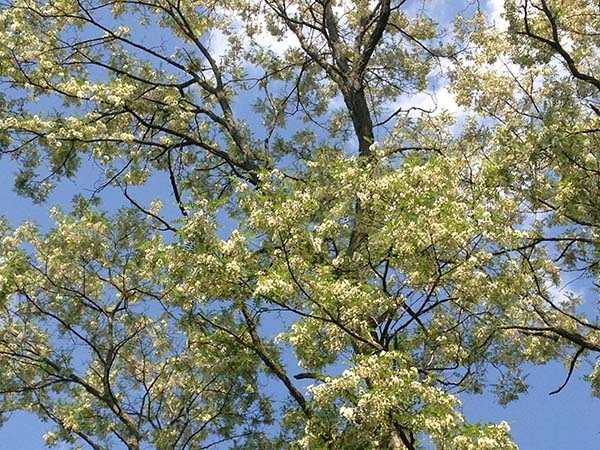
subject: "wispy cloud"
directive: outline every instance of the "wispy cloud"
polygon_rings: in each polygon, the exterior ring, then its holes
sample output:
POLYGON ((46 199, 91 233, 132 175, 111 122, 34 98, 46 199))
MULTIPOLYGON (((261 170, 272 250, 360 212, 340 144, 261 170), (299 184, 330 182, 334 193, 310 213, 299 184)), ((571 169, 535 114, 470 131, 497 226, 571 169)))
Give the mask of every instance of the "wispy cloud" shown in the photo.
POLYGON ((504 31, 508 28, 508 23, 503 16, 504 10, 504 0, 488 0, 487 4, 487 8, 489 16, 489 22, 494 25, 501 30, 504 31))

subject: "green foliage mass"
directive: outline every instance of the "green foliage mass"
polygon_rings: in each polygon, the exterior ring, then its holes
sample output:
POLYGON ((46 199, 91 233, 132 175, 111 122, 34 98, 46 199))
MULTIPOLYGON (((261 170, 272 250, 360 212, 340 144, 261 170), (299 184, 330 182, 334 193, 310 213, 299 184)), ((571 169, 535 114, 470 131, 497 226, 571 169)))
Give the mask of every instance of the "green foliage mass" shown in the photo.
MULTIPOLYGON (((407 0, 188 0, 1 0, 0 11, 0 155, 15 160, 15 191, 49 207, 50 227, 4 221, 0 230, 0 412, 28 411, 54 427, 44 436, 48 447, 106 449, 401 449, 516 450, 507 424, 468 423, 461 413, 460 394, 494 390, 500 403, 508 403, 527 390, 523 366, 563 359, 568 380, 579 360, 593 361, 600 349, 596 304, 600 235, 600 62, 600 13, 596 2, 557 0, 506 1, 503 17, 491 15, 491 3, 422 2, 407 0), (73 204, 52 205, 54 187, 71 187, 73 204), (563 285, 577 277, 586 295, 565 292, 563 285)), ((595 393, 600 393, 600 364, 587 376, 595 393)))

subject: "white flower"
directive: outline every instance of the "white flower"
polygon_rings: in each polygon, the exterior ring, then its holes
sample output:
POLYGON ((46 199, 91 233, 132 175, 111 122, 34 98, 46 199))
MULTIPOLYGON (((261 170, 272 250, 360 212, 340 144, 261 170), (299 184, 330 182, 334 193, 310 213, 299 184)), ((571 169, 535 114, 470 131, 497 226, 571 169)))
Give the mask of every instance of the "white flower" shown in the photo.
POLYGON ((595 156, 590 152, 585 155, 585 160, 586 164, 593 165, 597 163, 597 160, 595 156))
POLYGON ((43 438, 47 446, 51 446, 55 444, 56 442, 58 437, 56 432, 50 431, 43 435, 43 438))
POLYGON ((501 421, 498 426, 501 430, 508 433, 511 429, 510 425, 505 421, 501 421))
POLYGON ((345 406, 341 406, 339 410, 341 416, 348 420, 349 421, 353 421, 355 416, 355 408, 345 406))

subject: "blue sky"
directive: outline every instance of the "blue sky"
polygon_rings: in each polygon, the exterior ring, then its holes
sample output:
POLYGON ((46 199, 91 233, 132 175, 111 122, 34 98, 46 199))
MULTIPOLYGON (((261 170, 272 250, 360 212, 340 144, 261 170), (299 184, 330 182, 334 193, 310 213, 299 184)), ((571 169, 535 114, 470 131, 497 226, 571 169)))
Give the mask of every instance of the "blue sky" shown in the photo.
MULTIPOLYGON (((530 388, 529 392, 520 399, 504 407, 498 406, 490 394, 463 397, 463 411, 469 421, 498 422, 505 419, 510 425, 515 439, 521 450, 597 450, 600 446, 600 399, 592 398, 589 385, 579 378, 591 369, 584 363, 576 372, 569 384, 559 393, 555 395, 548 394, 562 384, 566 375, 566 369, 557 362, 546 366, 528 368, 530 388)), ((8 218, 11 223, 15 225, 24 220, 32 220, 48 227, 47 206, 33 205, 29 200, 18 197, 11 191, 13 173, 16 167, 4 158, 0 163, 0 214, 8 218)), ((41 437, 48 426, 33 417, 16 412, 0 430, 0 450, 35 450, 44 448, 41 437)), ((51 196, 49 204, 69 204, 72 191, 83 187, 67 182, 51 196)), ((491 4, 497 9, 500 1, 494 0, 491 4)))

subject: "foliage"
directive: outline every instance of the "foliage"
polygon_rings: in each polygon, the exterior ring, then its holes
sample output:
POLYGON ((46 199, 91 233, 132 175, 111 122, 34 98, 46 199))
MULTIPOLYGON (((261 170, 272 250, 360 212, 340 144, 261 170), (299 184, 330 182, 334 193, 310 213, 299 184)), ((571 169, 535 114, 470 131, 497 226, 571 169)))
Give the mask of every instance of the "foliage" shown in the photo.
MULTIPOLYGON (((26 410, 55 425, 46 444, 131 449, 269 448, 352 449, 514 449, 507 424, 469 424, 461 414, 459 394, 493 387, 503 404, 526 390, 522 365, 566 359, 569 379, 577 360, 600 351, 599 328, 583 299, 558 289, 575 274, 594 287, 598 273, 598 148, 597 5, 590 2, 531 0, 506 2, 506 30, 493 26, 484 11, 468 4, 442 17, 408 0, 348 1, 263 0, 177 1, 12 0, 0 2, 0 77, 7 89, 0 105, 0 151, 20 165, 14 188, 39 203, 52 201, 53 188, 69 178, 83 184, 93 172, 93 193, 75 189, 71 207, 51 208, 52 226, 3 224, 0 245, 0 362, 5 369, 0 384, 0 412, 26 410), (447 84, 462 109, 427 108, 422 99, 436 96, 435 83, 447 84)), ((600 368, 589 379, 598 391, 600 368)))

